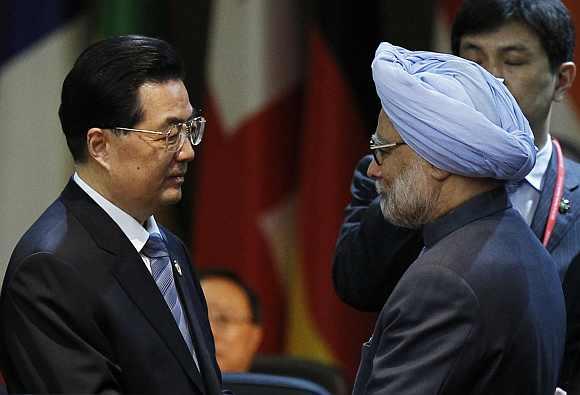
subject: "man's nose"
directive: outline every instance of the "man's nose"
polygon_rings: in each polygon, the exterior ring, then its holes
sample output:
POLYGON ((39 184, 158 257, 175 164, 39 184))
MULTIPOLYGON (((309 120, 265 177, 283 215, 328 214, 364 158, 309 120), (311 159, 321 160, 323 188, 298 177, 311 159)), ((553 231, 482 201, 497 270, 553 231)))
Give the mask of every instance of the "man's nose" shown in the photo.
POLYGON ((194 159, 195 155, 195 150, 194 152, 193 146, 189 140, 190 139, 185 139, 185 141, 179 151, 177 151, 176 155, 176 159, 179 161, 183 161, 188 162, 194 159))
POLYGON ((381 172, 380 167, 374 159, 370 162, 368 169, 367 170, 367 175, 372 178, 381 178, 381 172))

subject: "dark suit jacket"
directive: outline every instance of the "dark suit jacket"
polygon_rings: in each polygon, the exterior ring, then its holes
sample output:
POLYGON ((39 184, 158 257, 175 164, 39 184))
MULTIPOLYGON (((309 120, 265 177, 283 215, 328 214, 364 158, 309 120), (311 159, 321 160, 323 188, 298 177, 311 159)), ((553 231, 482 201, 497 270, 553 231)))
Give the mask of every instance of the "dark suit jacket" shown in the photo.
MULTIPOLYGON (((345 210, 345 218, 338 238, 333 266, 333 279, 336 292, 344 302, 360 310, 367 311, 379 311, 405 271, 418 255, 424 245, 421 232, 397 227, 385 221, 381 213, 373 180, 365 174, 373 156, 367 155, 360 161, 355 171, 351 187, 352 200, 345 210)), ((580 253, 580 164, 565 159, 566 171, 564 197, 571 201, 570 210, 557 216, 557 220, 552 237, 548 245, 548 249, 557 267, 561 280, 563 280, 572 259, 580 253)), ((556 156, 553 154, 544 180, 544 185, 532 224, 533 231, 540 239, 543 235, 556 179, 556 156)), ((562 376, 561 386, 570 378, 562 376)), ((580 375, 580 368, 574 373, 580 375)))
POLYGON ((567 341, 562 370, 562 385, 564 385, 569 395, 580 395, 580 285, 580 255, 578 255, 569 266, 563 286, 564 295, 566 300, 567 322, 567 341))
POLYGON ((182 242, 162 228, 172 259, 180 263, 183 276, 174 273, 179 294, 190 325, 190 329, 200 367, 200 374, 172 316, 153 279, 136 250, 112 219, 71 179, 59 197, 24 235, 13 252, 5 277, 0 300, 0 361, 9 391, 17 393, 200 394, 221 394, 221 377, 215 358, 214 344, 207 317, 207 306, 197 278, 192 270, 189 258, 182 242))
POLYGON ((357 395, 386 394, 461 394, 542 395, 553 394, 558 378, 565 333, 565 307, 558 274, 549 255, 517 212, 511 206, 503 188, 478 196, 448 214, 425 226, 423 232, 427 248, 405 273, 391 294, 380 314, 371 340, 363 346, 363 354, 353 393, 357 395))

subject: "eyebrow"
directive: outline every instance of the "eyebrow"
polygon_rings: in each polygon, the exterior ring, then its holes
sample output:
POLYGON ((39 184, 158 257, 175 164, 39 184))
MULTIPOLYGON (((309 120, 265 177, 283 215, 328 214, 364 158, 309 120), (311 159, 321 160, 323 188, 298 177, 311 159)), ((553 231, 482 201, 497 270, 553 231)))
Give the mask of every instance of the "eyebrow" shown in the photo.
POLYGON ((172 116, 165 119, 165 124, 170 125, 170 124, 183 123, 188 121, 195 117, 195 116, 193 113, 191 116, 185 119, 184 119, 180 117, 174 117, 172 116))
POLYGON ((159 128, 170 127, 168 126, 174 125, 180 123, 184 123, 196 117, 196 115, 194 111, 191 116, 186 119, 184 119, 180 117, 170 116, 165 119, 159 126, 159 128))
POLYGON ((460 46, 460 50, 481 50, 481 47, 475 44, 468 42, 467 43, 463 42, 460 46))
MULTIPOLYGON (((526 46, 522 44, 509 44, 498 48, 498 51, 503 53, 508 52, 522 52, 527 53, 531 50, 526 46)), ((465 51, 466 50, 470 50, 483 51, 482 46, 470 42, 461 45, 461 49, 465 51)))

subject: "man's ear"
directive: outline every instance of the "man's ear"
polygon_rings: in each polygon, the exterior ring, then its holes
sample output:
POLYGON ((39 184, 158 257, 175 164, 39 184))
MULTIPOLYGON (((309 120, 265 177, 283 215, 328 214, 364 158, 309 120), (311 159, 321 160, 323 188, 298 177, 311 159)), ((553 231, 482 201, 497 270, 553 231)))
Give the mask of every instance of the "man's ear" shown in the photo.
POLYGON ((87 146, 88 156, 92 158, 102 166, 107 169, 109 169, 110 150, 111 148, 110 138, 110 134, 105 132, 105 130, 98 128, 92 128, 88 130, 86 138, 87 146))
POLYGON ((576 67, 574 63, 570 61, 561 64, 558 69, 557 74, 557 83, 555 91, 553 100, 557 102, 561 102, 565 97, 567 93, 570 89, 575 79, 576 73, 576 67))
POLYGON ((448 177, 452 174, 444 170, 440 169, 429 163, 428 165, 431 176, 436 180, 441 182, 448 178, 448 177))

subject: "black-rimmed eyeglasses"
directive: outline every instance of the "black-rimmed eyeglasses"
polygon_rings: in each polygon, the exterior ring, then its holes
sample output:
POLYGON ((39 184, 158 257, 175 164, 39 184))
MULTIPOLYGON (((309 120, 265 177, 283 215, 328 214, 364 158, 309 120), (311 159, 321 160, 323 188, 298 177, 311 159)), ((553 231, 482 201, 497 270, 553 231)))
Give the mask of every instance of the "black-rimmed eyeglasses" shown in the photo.
POLYGON ((383 162, 384 156, 390 152, 398 146, 407 144, 404 142, 397 142, 389 143, 379 142, 377 135, 372 135, 370 142, 370 149, 373 155, 375 162, 380 166, 383 162))
POLYGON ((137 129, 121 127, 114 127, 110 129, 126 132, 136 132, 160 135, 164 136, 167 151, 174 152, 180 151, 187 138, 193 147, 201 143, 203 136, 206 122, 205 118, 201 116, 195 116, 184 122, 177 123, 170 125, 166 131, 156 131, 141 129, 137 129))

